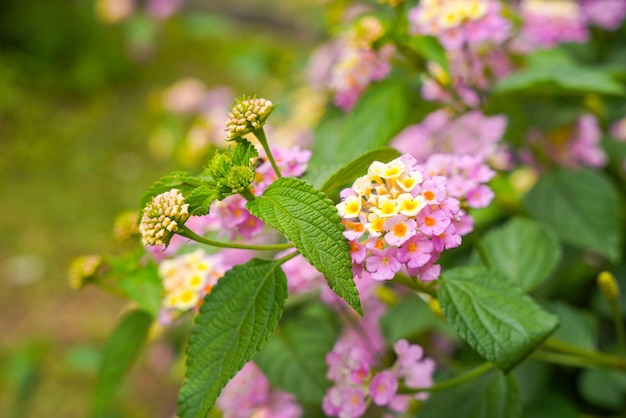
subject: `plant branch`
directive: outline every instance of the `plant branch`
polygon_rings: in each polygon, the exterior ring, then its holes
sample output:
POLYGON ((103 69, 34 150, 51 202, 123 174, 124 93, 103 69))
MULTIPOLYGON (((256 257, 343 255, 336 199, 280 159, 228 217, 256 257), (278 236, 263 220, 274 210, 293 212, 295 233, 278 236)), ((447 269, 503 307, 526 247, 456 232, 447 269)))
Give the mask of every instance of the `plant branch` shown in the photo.
POLYGON ((268 245, 256 245, 233 243, 227 243, 208 239, 201 236, 183 225, 177 233, 182 236, 197 242, 200 243, 216 247, 224 248, 241 249, 265 251, 272 251, 283 250, 293 248, 293 245, 289 243, 268 245))

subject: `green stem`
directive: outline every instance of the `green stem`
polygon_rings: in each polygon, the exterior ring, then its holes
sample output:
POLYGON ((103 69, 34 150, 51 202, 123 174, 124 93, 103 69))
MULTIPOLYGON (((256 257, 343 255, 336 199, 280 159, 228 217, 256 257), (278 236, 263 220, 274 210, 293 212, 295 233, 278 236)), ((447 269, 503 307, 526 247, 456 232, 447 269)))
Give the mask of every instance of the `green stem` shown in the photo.
POLYGON ((567 366, 583 368, 592 368, 597 367, 597 364, 591 360, 576 356, 566 354, 550 352, 541 349, 534 352, 531 357, 536 360, 537 360, 560 365, 567 366))
POLYGON ((254 245, 234 243, 227 243, 208 239, 200 236, 185 226, 184 225, 176 232, 182 236, 203 244, 223 248, 243 249, 265 251, 263 250, 272 251, 282 250, 292 248, 294 247, 291 243, 268 245, 254 245))
POLYGON ((281 265, 286 262, 298 255, 301 253, 297 250, 295 251, 290 253, 277 260, 281 265))
POLYGON ((256 198, 256 197, 249 189, 245 189, 239 193, 242 196, 249 202, 255 200, 256 198))
POLYGON ((413 290, 419 292, 427 294, 436 299, 437 299, 437 291, 432 285, 426 284, 422 282, 418 279, 414 277, 410 277, 400 274, 396 274, 392 282, 400 284, 413 290))
POLYGON ((253 131, 254 134, 259 141, 263 147, 278 178, 283 177, 272 154, 268 144, 266 136, 262 127, 253 131))
POLYGON ((620 311, 619 300, 615 299, 616 300, 609 304, 611 309, 615 331, 617 336, 619 349, 622 354, 626 353, 626 338, 624 330, 624 323, 623 318, 620 311))
POLYGON ((590 360, 600 366, 618 369, 622 370, 626 370, 626 358, 622 358, 598 352, 585 349, 559 340, 552 338, 546 340, 542 346, 544 349, 571 355, 590 360))
POLYGON ((473 379, 483 374, 492 369, 494 365, 490 363, 485 363, 466 373, 456 377, 429 387, 421 388, 403 388, 397 392, 408 394, 423 392, 436 392, 448 389, 452 387, 460 385, 473 379))

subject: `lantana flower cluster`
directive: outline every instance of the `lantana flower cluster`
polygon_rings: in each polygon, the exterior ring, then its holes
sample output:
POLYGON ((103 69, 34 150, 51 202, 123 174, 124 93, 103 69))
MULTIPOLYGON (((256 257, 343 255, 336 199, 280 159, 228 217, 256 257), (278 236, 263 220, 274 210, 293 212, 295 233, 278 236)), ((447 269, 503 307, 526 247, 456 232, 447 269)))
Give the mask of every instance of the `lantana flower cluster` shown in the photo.
POLYGON ((272 388, 268 380, 254 362, 248 362, 224 388, 216 402, 217 406, 221 409, 223 418, 248 418, 252 417, 265 418, 296 418, 302 415, 302 408, 296 401, 292 394, 272 388))
POLYGON ((493 42, 498 44, 508 37, 511 25, 501 14, 501 5, 498 1, 490 0, 421 0, 417 6, 409 11, 409 19, 411 23, 411 30, 413 34, 431 35, 438 37, 444 47, 451 50, 459 49, 466 45, 477 44, 485 42, 493 42))
MULTIPOLYGON (((437 280, 441 267, 435 264, 443 250, 460 246, 461 236, 456 225, 468 224, 463 219, 466 215, 460 208, 460 201, 447 192, 447 178, 443 176, 432 176, 421 167, 412 156, 406 154, 388 163, 375 162, 368 168, 368 174, 357 179, 352 186, 341 193, 342 201, 336 206, 346 229, 344 235, 350 243, 354 275, 361 276, 366 272, 373 280, 390 280, 405 266, 410 275, 417 276, 424 281, 437 280)), ((461 231, 467 233, 466 228, 461 231)))
POLYGON ((375 369, 376 358, 363 340, 358 339, 340 339, 326 358, 328 366, 327 378, 335 383, 326 393, 321 407, 327 416, 337 416, 343 418, 360 418, 366 411, 369 401, 380 407, 386 407, 389 411, 389 416, 395 416, 406 412, 412 399, 422 400, 427 397, 426 393, 411 395, 397 393, 400 383, 409 388, 423 388, 431 386, 433 382, 432 378, 435 368, 435 362, 429 358, 425 358, 422 346, 411 344, 406 340, 398 340, 393 347, 397 359, 391 367, 377 371, 375 369))
MULTIPOLYGON (((564 126, 545 135, 537 130, 533 130, 529 133, 528 142, 531 147, 539 148, 549 160, 563 167, 578 168, 586 166, 595 168, 604 167, 608 161, 607 156, 600 143, 602 135, 597 119, 594 115, 587 113, 582 115, 571 124, 564 126)), ((541 168, 546 162, 538 159, 528 150, 523 150, 522 157, 526 163, 541 168)))
POLYGON ((189 217, 189 205, 184 202, 184 198, 179 189, 171 189, 170 191, 162 193, 154 197, 150 203, 145 207, 140 221, 139 230, 142 236, 142 241, 143 245, 167 245, 172 236, 176 233, 189 217))
POLYGON ((174 258, 164 260, 159 264, 158 273, 162 281, 164 293, 162 301, 162 311, 160 317, 160 322, 167 325, 178 314, 189 310, 198 307, 201 301, 223 275, 227 269, 218 255, 210 255, 200 249, 193 252, 184 254, 174 258))
MULTIPOLYGON (((220 201, 213 202, 207 220, 213 230, 228 231, 232 239, 239 235, 246 239, 251 239, 262 231, 264 224, 260 219, 254 216, 245 208, 246 201, 241 195, 232 195, 220 201)), ((288 177, 298 177, 304 173, 311 155, 310 151, 296 146, 288 149, 272 148, 272 153, 283 176, 288 177)), ((258 197, 277 177, 263 150, 259 150, 259 157, 261 163, 257 166, 252 192, 258 197)))
POLYGON ((529 52, 541 48, 549 48, 564 42, 585 42, 589 35, 586 25, 586 20, 579 2, 574 0, 523 0, 520 5, 520 11, 523 23, 521 32, 514 43, 513 48, 522 52, 529 52))

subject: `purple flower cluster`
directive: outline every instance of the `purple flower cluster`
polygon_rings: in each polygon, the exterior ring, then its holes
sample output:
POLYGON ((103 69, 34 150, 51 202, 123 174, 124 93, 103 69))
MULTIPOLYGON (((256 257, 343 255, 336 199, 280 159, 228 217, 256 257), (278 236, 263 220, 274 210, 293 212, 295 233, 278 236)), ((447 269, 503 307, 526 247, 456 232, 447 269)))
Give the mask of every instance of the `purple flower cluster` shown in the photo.
POLYGON ((216 403, 221 410, 223 418, 247 418, 251 417, 266 418, 296 418, 302 416, 302 408, 291 394, 273 389, 261 371, 253 362, 249 362, 243 368, 224 388, 216 403))
POLYGON ((331 352, 327 355, 326 360, 329 367, 327 377, 335 383, 327 392, 323 400, 322 409, 329 416, 335 416, 343 418, 359 418, 365 413, 369 400, 377 406, 388 408, 391 417, 406 412, 412 399, 425 399, 426 393, 412 395, 396 393, 400 382, 409 388, 424 388, 432 385, 432 376, 436 366, 432 359, 423 357, 423 349, 418 345, 414 345, 405 340, 400 340, 393 345, 397 359, 391 367, 379 371, 375 371, 375 363, 377 359, 369 346, 359 339, 343 338, 338 341, 331 352))
POLYGON ((465 212, 461 210, 459 200, 451 196, 448 190, 448 180, 445 176, 431 175, 422 167, 418 166, 414 157, 406 154, 388 163, 374 162, 368 170, 368 174, 357 179, 351 188, 344 189, 341 194, 342 200, 336 207, 346 229, 344 235, 350 243, 354 274, 359 277, 365 274, 375 280, 390 280, 404 267, 413 275, 424 281, 436 280, 440 273, 440 266, 435 264, 443 250, 460 246, 461 236, 471 230, 471 220, 465 212))
POLYGON ((472 111, 455 118, 452 112, 444 108, 430 113, 418 124, 408 126, 392 140, 392 146, 403 152, 411 154, 421 163, 425 162, 431 155, 440 153, 460 155, 470 155, 479 157, 484 161, 489 161, 491 165, 499 169, 506 169, 510 164, 510 153, 499 143, 506 129, 507 123, 506 117, 501 115, 486 116, 479 111, 472 111))
POLYGON ((574 0, 523 0, 520 5, 520 12, 522 20, 522 28, 511 47, 520 52, 530 52, 537 49, 553 47, 560 43, 569 42, 576 42, 581 43, 586 42, 589 36, 583 11, 578 2, 574 0))
POLYGON ((596 117, 590 114, 583 114, 574 123, 560 128, 545 135, 536 130, 529 132, 529 143, 532 150, 526 150, 522 155, 526 163, 536 166, 543 165, 540 159, 535 158, 537 154, 543 157, 548 157, 550 161, 556 163, 560 166, 570 168, 576 168, 584 166, 593 167, 604 167, 607 162, 606 154, 600 145, 602 134, 596 117))
POLYGON ((462 48, 466 45, 474 45, 489 42, 500 44, 509 36, 511 24, 501 14, 501 4, 494 0, 424 0, 419 2, 417 6, 409 11, 410 30, 414 34, 432 35, 438 37, 444 47, 449 50, 457 50, 462 48))

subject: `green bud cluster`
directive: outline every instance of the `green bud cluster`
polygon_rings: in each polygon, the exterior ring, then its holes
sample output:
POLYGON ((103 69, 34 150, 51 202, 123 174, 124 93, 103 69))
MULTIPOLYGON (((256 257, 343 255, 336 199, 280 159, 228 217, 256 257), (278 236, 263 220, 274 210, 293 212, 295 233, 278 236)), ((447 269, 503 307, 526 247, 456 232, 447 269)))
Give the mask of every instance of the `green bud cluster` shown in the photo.
POLYGON ((262 127, 269 116, 275 107, 271 101, 261 98, 256 98, 250 99, 240 98, 232 108, 225 125, 228 137, 230 139, 241 137, 262 127))
POLYGON ((209 164, 208 168, 208 173, 215 183, 216 188, 219 194, 218 198, 222 199, 227 196, 243 192, 249 189, 255 177, 255 172, 258 160, 258 153, 253 145, 244 139, 238 139, 234 148, 229 148, 227 152, 216 152, 209 164))
POLYGON ((142 243, 145 245, 167 245, 172 237, 179 229, 189 217, 189 205, 185 204, 183 194, 177 189, 172 189, 169 191, 155 196, 149 204, 144 208, 142 217, 140 222, 139 229, 142 236, 142 243))

